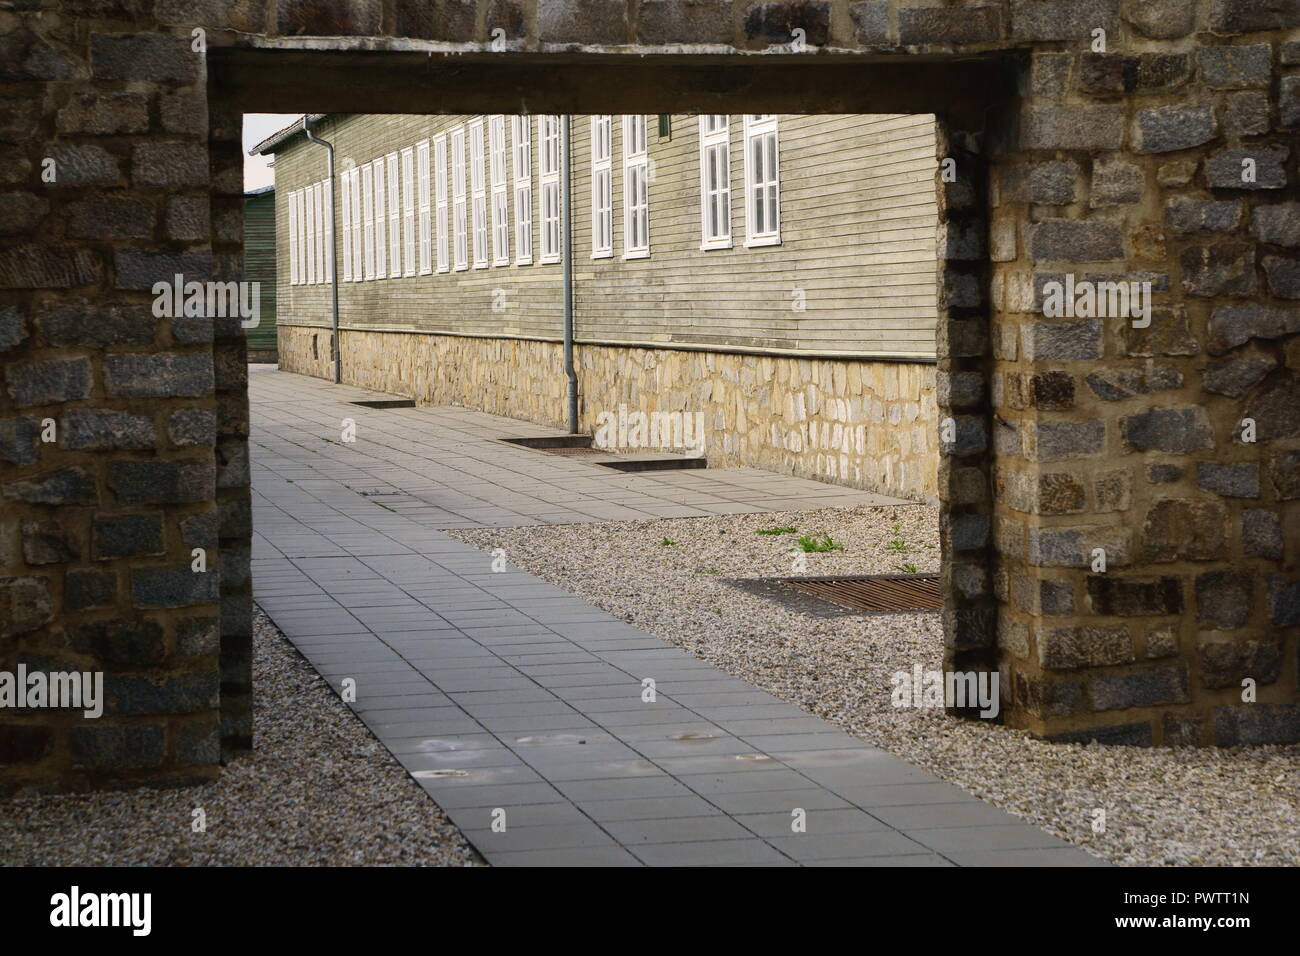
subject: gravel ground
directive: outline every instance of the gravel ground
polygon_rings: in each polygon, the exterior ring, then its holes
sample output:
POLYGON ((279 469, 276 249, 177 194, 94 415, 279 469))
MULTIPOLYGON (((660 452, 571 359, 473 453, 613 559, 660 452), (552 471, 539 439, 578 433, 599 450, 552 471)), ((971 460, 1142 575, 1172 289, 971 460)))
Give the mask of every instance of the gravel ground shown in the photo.
POLYGON ((891 675, 919 663, 927 670, 942 667, 942 634, 938 613, 823 618, 744 591, 724 580, 791 575, 792 549, 801 534, 831 535, 845 550, 807 554, 808 574, 869 573, 939 569, 937 512, 921 505, 612 523, 461 530, 452 535, 483 550, 505 547, 510 563, 561 586, 626 620, 822 718, 1114 863, 1148 865, 1296 865, 1300 858, 1300 746, 1235 749, 1166 749, 1048 744, 988 722, 951 719, 936 709, 895 709, 891 704, 891 675), (1091 832, 1096 808, 1106 809, 1105 833, 1091 832), (797 527, 795 534, 758 535, 758 529, 797 527))
POLYGON ((473 866, 481 863, 461 834, 259 609, 255 621, 255 749, 224 767, 219 782, 199 787, 0 800, 0 865, 408 865, 473 866), (206 811, 206 833, 191 832, 191 813, 198 806, 206 811))

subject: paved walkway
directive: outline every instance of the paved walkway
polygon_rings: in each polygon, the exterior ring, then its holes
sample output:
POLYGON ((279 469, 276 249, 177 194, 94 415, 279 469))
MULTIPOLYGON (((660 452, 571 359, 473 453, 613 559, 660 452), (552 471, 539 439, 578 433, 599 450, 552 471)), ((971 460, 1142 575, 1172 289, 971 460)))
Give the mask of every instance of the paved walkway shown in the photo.
POLYGON ((257 601, 332 686, 355 680, 358 715, 493 865, 1091 865, 1100 861, 1032 826, 538 579, 514 569, 494 574, 490 557, 437 531, 439 527, 750 512, 887 501, 876 496, 747 469, 629 475, 492 441, 501 436, 548 434, 548 429, 452 408, 373 410, 347 403, 382 396, 254 366, 252 377, 255 529, 254 577, 257 601), (357 421, 357 442, 339 443, 340 419, 357 421), (645 678, 655 681, 654 702, 642 699, 645 678), (792 829, 802 815, 807 832, 792 829))

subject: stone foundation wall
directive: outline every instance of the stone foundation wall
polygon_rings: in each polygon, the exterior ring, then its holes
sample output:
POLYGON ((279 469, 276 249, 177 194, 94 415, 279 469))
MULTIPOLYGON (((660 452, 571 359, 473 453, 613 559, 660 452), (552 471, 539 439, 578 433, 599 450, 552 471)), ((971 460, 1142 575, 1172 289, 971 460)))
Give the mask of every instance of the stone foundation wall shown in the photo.
MULTIPOLYGON (((938 437, 934 365, 910 363, 803 358, 616 346, 577 345, 575 351, 579 382, 579 426, 582 433, 595 434, 603 411, 617 417, 620 411, 702 413, 705 427, 705 456, 714 467, 758 467, 921 501, 937 501, 938 437)), ((566 384, 561 343, 344 329, 341 339, 343 382, 412 398, 423 404, 462 405, 501 415, 566 429, 566 384)), ((279 326, 280 368, 332 379, 329 329, 279 326)))

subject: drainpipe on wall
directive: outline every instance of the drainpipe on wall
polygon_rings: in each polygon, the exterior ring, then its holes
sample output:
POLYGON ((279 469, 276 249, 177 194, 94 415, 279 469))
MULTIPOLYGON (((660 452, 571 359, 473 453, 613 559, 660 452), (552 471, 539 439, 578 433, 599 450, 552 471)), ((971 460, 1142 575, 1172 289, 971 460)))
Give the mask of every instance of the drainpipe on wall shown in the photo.
POLYGON ((332 144, 314 136, 308 125, 307 113, 303 115, 302 128, 308 141, 327 148, 327 179, 330 191, 330 213, 331 217, 330 232, 331 242, 329 251, 332 294, 332 311, 334 384, 339 384, 341 380, 338 274, 336 254, 335 230, 333 220, 333 211, 337 206, 335 192, 334 157, 334 148, 332 144))
POLYGON ((571 227, 572 216, 570 180, 570 129, 571 117, 566 114, 561 117, 561 197, 562 211, 563 300, 564 304, 564 367, 568 382, 567 404, 568 430, 571 434, 578 432, 578 390, 577 377, 574 365, 574 324, 571 227))

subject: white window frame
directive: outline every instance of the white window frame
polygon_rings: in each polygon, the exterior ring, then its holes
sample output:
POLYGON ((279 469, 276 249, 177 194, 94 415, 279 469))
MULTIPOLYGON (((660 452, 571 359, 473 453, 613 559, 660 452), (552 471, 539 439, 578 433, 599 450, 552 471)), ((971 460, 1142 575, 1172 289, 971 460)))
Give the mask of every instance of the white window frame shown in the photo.
POLYGON ((623 260, 646 258, 650 256, 648 178, 649 172, 648 143, 648 125, 645 115, 624 115, 622 125, 623 138, 624 208, 623 260))
POLYGON ((385 236, 387 228, 387 218, 385 208, 385 159, 381 156, 373 161, 373 170, 374 192, 373 207, 374 215, 373 219, 375 274, 376 280, 382 280, 388 277, 385 236))
POLYGON ((612 115, 595 115, 591 120, 592 202, 592 259, 611 258, 613 253, 612 126, 612 115))
POLYGON ((780 223, 780 174, 778 118, 776 114, 746 114, 744 124, 744 144, 746 248, 781 244, 780 223), (770 169, 762 169, 763 177, 761 182, 755 180, 761 170, 756 168, 752 156, 754 144, 760 140, 765 142, 770 139, 772 143, 770 169), (764 204, 775 210, 775 223, 764 223, 765 228, 759 232, 756 225, 756 198, 761 190, 764 204))
POLYGON ((468 124, 469 144, 469 170, 472 211, 473 265, 476 270, 487 268, 489 263, 489 229, 488 218, 485 139, 483 119, 477 118, 468 124))
POLYGON ((417 253, 415 231, 415 178, 414 147, 405 147, 400 152, 401 160, 403 203, 402 223, 403 245, 403 276, 408 277, 416 275, 417 267, 417 253))
POLYGON ((466 181, 466 141, 465 126, 455 127, 451 134, 452 203, 453 267, 455 271, 463 271, 469 268, 469 234, 467 218, 466 181))
POLYGON ((306 284, 313 285, 317 283, 316 258, 317 249, 316 212, 312 198, 313 187, 309 184, 303 191, 303 198, 305 206, 306 264, 306 284))
POLYGON ((352 281, 352 229, 350 194, 351 170, 344 170, 339 176, 341 206, 342 256, 342 281, 348 282, 352 281))
POLYGON ((373 163, 366 163, 361 166, 362 194, 363 258, 364 266, 364 280, 369 281, 375 280, 374 213, 373 163))
POLYGON ((317 284, 325 283, 325 228, 323 218, 322 191, 323 185, 320 181, 310 186, 310 193, 313 210, 313 220, 315 232, 314 248, 315 254, 315 280, 317 284))
POLYGON ((432 228, 430 198, 430 140, 424 140, 417 144, 417 183, 419 254, 418 270, 420 275, 427 275, 433 272, 432 255, 432 228))
POLYGON ((291 191, 287 194, 289 259, 290 267, 290 285, 299 285, 298 252, 298 192, 291 191))
POLYGON ((560 262, 563 241, 561 216, 560 167, 560 117, 556 115, 543 115, 538 117, 539 171, 539 214, 541 245, 539 261, 544 264, 560 262))
POLYGON ((450 247, 447 175, 447 135, 443 133, 434 137, 433 142, 434 159, 433 163, 435 183, 434 193, 437 249, 437 273, 447 273, 450 269, 450 247))
POLYGON ((512 177, 515 215, 516 265, 531 265, 533 261, 532 254, 532 174, 531 125, 528 116, 513 116, 512 121, 512 177))
POLYGON ((507 167, 509 156, 504 115, 494 115, 489 118, 489 163, 491 198, 491 214, 492 261, 494 266, 509 266, 509 203, 507 181, 507 167))
POLYGON ((702 114, 699 118, 700 150, 699 156, 700 166, 701 250, 733 248, 731 229, 730 152, 730 117, 725 114, 702 114), (715 200, 723 208, 716 223, 713 216, 715 200), (711 184, 710 174, 717 174, 716 184, 711 184))
POLYGON ((397 278, 402 276, 401 211, 400 170, 398 152, 392 152, 387 155, 388 203, 389 256, 388 273, 390 278, 397 278))
POLYGON ((351 172, 351 186, 350 195, 351 213, 353 226, 352 233, 352 251, 353 265, 352 282, 358 282, 363 281, 363 225, 361 215, 361 177, 359 168, 354 168, 351 172))
POLYGON ((321 183, 322 207, 325 238, 323 252, 323 259, 324 281, 328 283, 333 280, 334 258, 335 251, 333 210, 334 206, 333 197, 334 185, 331 181, 327 180, 321 183))

